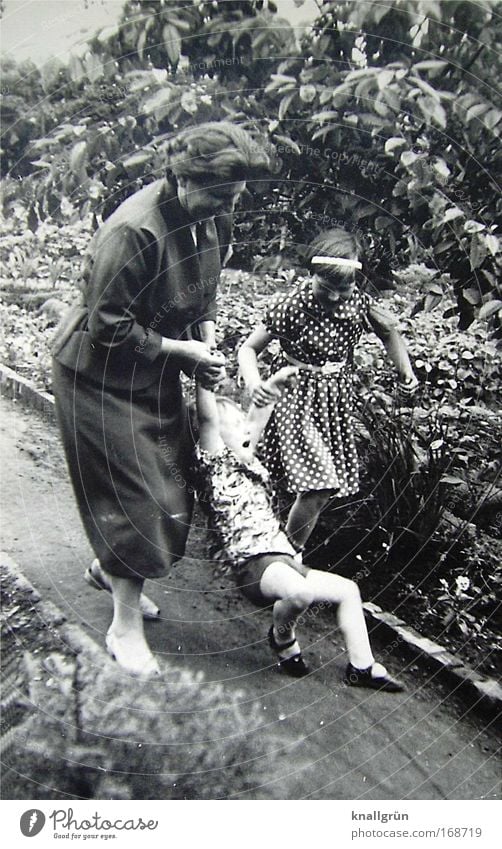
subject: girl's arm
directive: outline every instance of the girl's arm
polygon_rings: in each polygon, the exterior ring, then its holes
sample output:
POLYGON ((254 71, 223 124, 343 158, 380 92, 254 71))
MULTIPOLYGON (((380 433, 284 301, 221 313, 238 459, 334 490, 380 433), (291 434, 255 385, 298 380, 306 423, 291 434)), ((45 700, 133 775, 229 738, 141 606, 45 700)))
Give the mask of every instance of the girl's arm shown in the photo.
POLYGON ((413 370, 405 342, 391 317, 387 320, 384 314, 379 310, 373 314, 370 308, 368 316, 372 328, 383 344, 389 358, 398 371, 401 383, 408 391, 416 388, 418 381, 413 370))
POLYGON ((250 335, 238 350, 238 360, 241 374, 244 380, 246 387, 250 394, 254 405, 262 407, 273 404, 276 399, 276 394, 268 388, 266 383, 261 380, 258 365, 258 356, 268 345, 274 336, 261 323, 250 335))
POLYGON ((251 444, 254 449, 258 443, 262 433, 266 426, 274 409, 275 404, 286 387, 291 387, 298 372, 298 369, 294 367, 283 367, 274 374, 264 385, 267 392, 271 394, 274 400, 266 405, 259 406, 253 401, 247 414, 247 420, 249 427, 251 444))
POLYGON ((223 446, 223 442, 220 436, 219 429, 219 419, 216 400, 214 393, 202 386, 200 382, 196 382, 196 398, 197 414, 199 430, 199 443, 201 448, 211 454, 217 454, 223 446))

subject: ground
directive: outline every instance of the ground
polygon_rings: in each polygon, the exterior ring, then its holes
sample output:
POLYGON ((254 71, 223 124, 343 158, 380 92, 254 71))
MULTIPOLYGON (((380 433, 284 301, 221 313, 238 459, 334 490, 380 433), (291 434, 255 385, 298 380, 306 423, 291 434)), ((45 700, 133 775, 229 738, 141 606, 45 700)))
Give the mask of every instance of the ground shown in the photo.
MULTIPOLYGON (((312 675, 298 682, 278 672, 265 641, 269 617, 246 602, 226 579, 216 579, 202 555, 202 520, 196 518, 184 560, 165 579, 148 583, 148 592, 161 607, 162 621, 147 624, 148 639, 164 667, 203 672, 206 681, 218 681, 231 691, 243 690, 243 704, 260 703, 265 726, 280 732, 283 752, 288 752, 287 767, 270 780, 284 786, 284 798, 290 798, 291 777, 301 780, 302 799, 464 799, 497 798, 500 792, 496 758, 497 742, 489 723, 470 715, 425 672, 392 653, 387 645, 374 645, 393 673, 404 679, 408 689, 402 696, 345 688, 341 680, 346 659, 331 610, 310 618, 300 631, 306 657, 313 669, 312 675)), ((78 518, 54 426, 4 400, 1 426, 4 476, 4 547, 45 600, 52 600, 71 621, 78 624, 101 646, 110 620, 110 598, 89 588, 82 576, 92 557, 78 518)))

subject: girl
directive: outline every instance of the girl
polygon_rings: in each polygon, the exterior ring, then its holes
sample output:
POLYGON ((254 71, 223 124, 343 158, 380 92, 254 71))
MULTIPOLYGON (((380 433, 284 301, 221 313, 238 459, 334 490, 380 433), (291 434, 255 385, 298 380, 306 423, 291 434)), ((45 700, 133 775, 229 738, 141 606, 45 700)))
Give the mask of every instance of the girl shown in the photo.
MULTIPOLYGON (((272 411, 273 403, 258 408, 253 404, 247 418, 235 403, 223 397, 216 398, 212 391, 198 383, 196 392, 200 442, 196 445, 201 503, 208 513, 212 530, 216 539, 220 558, 229 563, 237 583, 243 594, 259 606, 273 605, 273 623, 268 634, 268 639, 282 669, 293 677, 302 677, 308 673, 295 633, 295 624, 301 614, 314 602, 328 602, 338 605, 338 623, 346 643, 349 659, 345 679, 346 684, 398 692, 404 687, 389 675, 382 665, 375 662, 369 642, 359 592, 356 583, 337 575, 307 568, 296 555, 273 512, 267 484, 268 476, 266 470, 254 456, 254 449, 272 411)), ((264 385, 264 389, 275 401, 293 376, 297 369, 283 368, 264 385)))
POLYGON ((358 244, 355 236, 339 227, 320 234, 310 245, 307 254, 310 276, 289 294, 281 296, 265 315, 264 323, 258 326, 241 347, 238 354, 241 372, 254 404, 258 407, 269 404, 272 399, 270 392, 260 378, 256 358, 275 337, 281 344, 280 363, 294 364, 300 371, 296 385, 285 392, 276 407, 266 434, 265 456, 273 477, 278 480, 283 476, 286 489, 296 496, 288 517, 286 531, 296 550, 302 551, 330 497, 348 497, 358 491, 358 466, 352 418, 352 373, 354 348, 364 330, 374 331, 382 341, 389 357, 398 370, 402 389, 412 393, 418 384, 412 369, 405 345, 394 320, 370 296, 357 289, 356 276, 363 266, 358 258, 358 244))

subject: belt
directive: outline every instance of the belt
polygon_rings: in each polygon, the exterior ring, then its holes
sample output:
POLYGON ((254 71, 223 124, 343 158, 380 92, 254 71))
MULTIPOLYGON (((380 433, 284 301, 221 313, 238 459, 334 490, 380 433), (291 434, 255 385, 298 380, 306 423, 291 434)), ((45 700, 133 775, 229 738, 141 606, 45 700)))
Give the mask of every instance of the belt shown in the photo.
POLYGON ((347 360, 326 362, 324 365, 320 366, 304 363, 287 354, 286 352, 283 352, 285 359, 292 365, 302 370, 310 371, 325 376, 340 374, 344 367, 348 365, 347 360))

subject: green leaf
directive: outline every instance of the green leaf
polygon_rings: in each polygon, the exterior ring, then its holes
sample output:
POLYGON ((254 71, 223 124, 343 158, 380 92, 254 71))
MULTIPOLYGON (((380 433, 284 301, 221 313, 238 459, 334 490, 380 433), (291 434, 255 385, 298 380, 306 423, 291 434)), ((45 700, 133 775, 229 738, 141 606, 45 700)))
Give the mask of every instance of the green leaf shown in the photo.
POLYGON ((393 70, 384 69, 379 72, 377 78, 378 87, 381 92, 394 80, 395 75, 393 70))
POLYGON ((451 207, 447 209, 442 217, 442 221, 445 223, 456 219, 465 215, 462 210, 455 206, 456 207, 451 207))
POLYGON ((293 90, 284 96, 281 101, 279 106, 278 113, 279 120, 282 121, 287 113, 288 110, 292 102, 295 98, 297 94, 297 90, 293 90))
POLYGON ((177 27, 172 23, 168 23, 163 27, 162 36, 167 56, 171 65, 176 67, 180 58, 182 41, 177 27))
POLYGON ((463 485, 464 481, 460 478, 456 477, 452 475, 445 474, 440 478, 440 483, 452 485, 454 486, 463 485))
POLYGON ((390 154, 396 149, 408 143, 406 141, 404 138, 396 137, 392 137, 386 140, 384 149, 386 154, 390 154))
POLYGON ((301 155, 301 149, 296 142, 291 139, 290 137, 282 135, 274 135, 274 142, 277 142, 287 147, 292 149, 293 151, 299 155, 301 155))
POLYGON ((469 108, 466 114, 465 119, 466 123, 468 123, 475 118, 480 118, 481 114, 482 115, 489 110, 489 106, 483 103, 479 104, 479 103, 469 108))
POLYGON ((413 64, 411 71, 422 71, 431 72, 430 75, 431 77, 435 76, 445 68, 449 64, 445 61, 441 60, 426 60, 413 64))
POLYGON ((462 291, 462 295, 465 300, 470 304, 475 306, 479 304, 481 300, 481 296, 479 290, 479 289, 472 287, 462 291))
POLYGON ((487 248, 484 240, 480 234, 474 233, 471 238, 470 251, 470 266, 473 271, 477 269, 483 262, 487 254, 487 248))
POLYGON ((327 121, 338 120, 339 114, 335 111, 325 110, 312 115, 310 120, 314 122, 321 123, 327 121))
POLYGON ((479 319, 487 319, 502 309, 502 300, 490 300, 485 303, 480 309, 478 315, 479 319))

